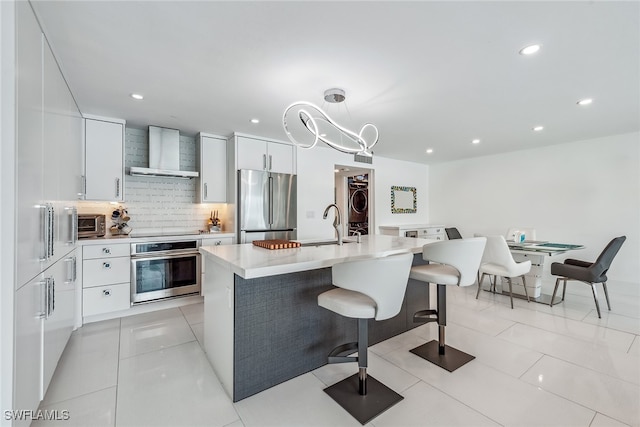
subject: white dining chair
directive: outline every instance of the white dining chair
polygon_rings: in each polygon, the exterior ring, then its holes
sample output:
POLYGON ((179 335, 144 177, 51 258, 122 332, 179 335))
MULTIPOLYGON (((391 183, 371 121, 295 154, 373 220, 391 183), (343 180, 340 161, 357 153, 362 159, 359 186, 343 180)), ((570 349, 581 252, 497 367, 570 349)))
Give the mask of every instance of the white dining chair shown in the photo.
POLYGON ((478 290, 475 298, 478 299, 482 284, 486 275, 489 275, 490 284, 495 292, 497 277, 505 277, 508 283, 511 302, 511 307, 513 310, 513 287, 512 278, 517 277, 521 277, 528 303, 530 299, 526 285, 525 275, 531 270, 531 260, 519 263, 514 260, 504 237, 500 235, 496 236, 487 236, 487 242, 479 270, 481 275, 478 284, 478 290), (491 275, 495 279, 491 284, 491 275))

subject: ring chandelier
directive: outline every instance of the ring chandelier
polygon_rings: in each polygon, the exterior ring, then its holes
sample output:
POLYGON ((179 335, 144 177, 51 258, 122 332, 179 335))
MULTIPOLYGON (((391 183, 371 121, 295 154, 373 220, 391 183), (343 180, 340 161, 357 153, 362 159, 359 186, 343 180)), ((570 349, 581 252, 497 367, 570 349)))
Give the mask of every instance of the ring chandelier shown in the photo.
MULTIPOLYGON (((379 140, 379 133, 377 127, 369 122, 363 125, 358 133, 349 130, 335 122, 330 116, 319 107, 312 103, 304 101, 299 101, 291 104, 284 110, 282 121, 284 129, 289 139, 300 148, 311 149, 320 141, 341 152, 371 157, 373 154, 371 150, 379 140), (289 128, 287 119, 292 117, 296 120, 300 120, 305 128, 313 135, 313 142, 308 144, 300 142, 295 138, 289 128), (322 130, 326 125, 338 131, 340 136, 340 143, 332 140, 322 130), (370 133, 370 138, 367 138, 366 133, 370 133)), ((339 103, 345 100, 344 90, 338 89, 330 89, 325 92, 324 100, 331 103, 339 103)))

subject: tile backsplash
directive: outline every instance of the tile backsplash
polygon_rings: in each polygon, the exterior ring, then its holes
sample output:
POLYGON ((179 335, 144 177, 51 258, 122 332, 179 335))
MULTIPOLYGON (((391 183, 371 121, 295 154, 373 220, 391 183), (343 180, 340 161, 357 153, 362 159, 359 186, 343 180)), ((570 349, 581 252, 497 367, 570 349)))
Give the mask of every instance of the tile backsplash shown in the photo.
MULTIPOLYGON (((227 217, 227 204, 196 204, 196 193, 197 179, 186 179, 159 177, 132 176, 128 174, 130 166, 147 167, 149 158, 148 145, 148 131, 143 129, 125 128, 125 156, 124 203, 96 202, 84 201, 79 203, 79 213, 104 213, 107 217, 107 226, 111 225, 111 212, 120 205, 126 208, 131 219, 128 223, 137 233, 141 230, 158 231, 177 231, 205 229, 211 211, 218 210, 225 232, 225 225, 227 217)), ((196 138, 180 135, 180 169, 188 171, 196 171, 196 138)))

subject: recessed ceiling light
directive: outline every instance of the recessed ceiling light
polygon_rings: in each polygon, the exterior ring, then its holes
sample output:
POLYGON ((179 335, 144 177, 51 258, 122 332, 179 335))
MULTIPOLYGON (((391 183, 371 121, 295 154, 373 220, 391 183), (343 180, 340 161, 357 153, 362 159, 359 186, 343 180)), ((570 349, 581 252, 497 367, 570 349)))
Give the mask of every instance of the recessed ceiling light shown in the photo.
POLYGON ((259 119, 255 118, 254 118, 250 120, 252 122, 250 123, 257 124, 261 121, 259 119))
POLYGON ((479 144, 481 142, 480 139, 473 139, 471 142, 474 144, 479 144))
POLYGON ((525 47, 518 52, 522 55, 530 55, 535 53, 539 51, 541 47, 541 46, 537 44, 533 44, 525 47))
POLYGON ((134 99, 138 100, 142 100, 144 97, 143 95, 135 93, 133 93, 129 95, 134 99))
POLYGON ((545 128, 542 126, 536 126, 532 128, 533 131, 538 132, 542 131, 545 128))
POLYGON ((429 148, 431 149, 427 149, 426 152, 428 154, 429 154, 433 153, 433 149, 429 148))
POLYGON ((590 105, 593 101, 594 100, 590 98, 586 98, 586 99, 579 100, 577 103, 578 105, 583 106, 590 105))

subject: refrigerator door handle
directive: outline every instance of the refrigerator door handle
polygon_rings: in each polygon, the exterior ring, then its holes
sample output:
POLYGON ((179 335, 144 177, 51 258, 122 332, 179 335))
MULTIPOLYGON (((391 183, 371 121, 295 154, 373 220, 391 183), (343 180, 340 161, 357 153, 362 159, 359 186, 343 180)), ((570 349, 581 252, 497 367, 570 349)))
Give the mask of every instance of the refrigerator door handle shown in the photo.
POLYGON ((269 190, 269 207, 268 205, 269 216, 268 221, 269 219, 269 225, 273 225, 273 177, 269 176, 268 180, 269 190))

